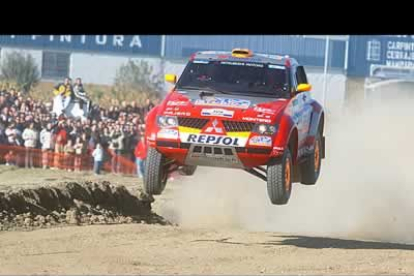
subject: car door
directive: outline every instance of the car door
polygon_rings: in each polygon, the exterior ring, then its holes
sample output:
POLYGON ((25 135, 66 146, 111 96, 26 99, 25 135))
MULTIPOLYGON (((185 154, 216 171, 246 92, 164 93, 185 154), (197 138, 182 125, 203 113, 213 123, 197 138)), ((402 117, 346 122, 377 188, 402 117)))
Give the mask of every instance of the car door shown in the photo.
POLYGON ((298 131, 298 157, 303 156, 304 152, 304 144, 306 140, 309 129, 309 125, 311 112, 311 105, 309 104, 311 100, 309 92, 297 92, 296 88, 299 84, 303 83, 307 83, 306 75, 302 66, 296 66, 292 68, 292 73, 291 77, 292 81, 292 86, 295 90, 295 95, 293 101, 294 120, 296 124, 298 131))

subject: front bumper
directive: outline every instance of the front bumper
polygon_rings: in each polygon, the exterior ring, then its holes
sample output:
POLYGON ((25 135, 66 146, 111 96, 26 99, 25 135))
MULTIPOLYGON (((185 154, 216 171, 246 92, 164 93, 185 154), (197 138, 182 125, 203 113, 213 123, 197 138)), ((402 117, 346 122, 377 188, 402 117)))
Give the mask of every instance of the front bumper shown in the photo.
POLYGON ((181 143, 177 141, 169 141, 157 140, 155 144, 156 148, 167 157, 175 160, 182 165, 192 165, 217 167, 236 168, 249 168, 264 165, 266 165, 272 156, 272 148, 256 147, 234 147, 198 144, 192 143, 181 143))

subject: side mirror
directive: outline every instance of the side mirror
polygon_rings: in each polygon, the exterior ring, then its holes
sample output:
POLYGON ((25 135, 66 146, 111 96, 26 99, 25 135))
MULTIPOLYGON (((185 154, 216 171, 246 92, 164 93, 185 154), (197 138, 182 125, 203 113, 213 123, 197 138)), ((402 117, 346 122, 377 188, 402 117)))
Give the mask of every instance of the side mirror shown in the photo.
POLYGON ((165 81, 170 83, 175 84, 177 80, 177 76, 174 74, 166 74, 165 77, 165 81))
POLYGON ((313 87, 309 84, 299 84, 297 87, 297 92, 306 92, 311 90, 312 88, 313 87))

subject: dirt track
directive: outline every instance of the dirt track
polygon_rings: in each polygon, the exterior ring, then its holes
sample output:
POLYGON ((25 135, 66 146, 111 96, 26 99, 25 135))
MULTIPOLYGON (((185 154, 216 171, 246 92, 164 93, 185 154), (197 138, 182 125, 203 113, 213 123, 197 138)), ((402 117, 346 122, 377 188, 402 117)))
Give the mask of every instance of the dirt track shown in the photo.
POLYGON ((1 274, 165 274, 337 274, 414 274, 414 246, 339 240, 296 236, 284 237, 276 233, 262 232, 248 232, 236 230, 188 229, 181 229, 177 227, 148 225, 119 225, 115 226, 94 226, 57 228, 24 233, 16 232, 0 233, 1 274))
MULTIPOLYGON (((234 213, 240 206, 234 206, 234 198, 228 195, 233 186, 222 185, 220 190, 217 183, 207 188, 201 180, 211 173, 211 169, 200 169, 197 176, 171 182, 163 196, 156 199, 154 210, 182 224, 180 227, 145 224, 73 226, 44 229, 27 232, 19 231, 0 232, 0 274, 245 274, 414 274, 414 245, 407 245, 316 237, 284 234, 273 231, 252 231, 243 226, 244 215, 234 213), (215 200, 201 202, 197 205, 188 201, 190 195, 196 202, 202 198, 196 195, 197 189, 205 198, 207 190, 215 200), (184 200, 195 208, 182 209, 184 200), (199 185, 192 183, 197 178, 199 185)), ((120 183, 127 182, 131 185, 138 182, 133 179, 114 176, 101 177, 120 183)), ((33 182, 38 183, 50 173, 36 170, 31 173, 33 182)), ((12 185, 13 175, 19 175, 20 180, 24 171, 18 170, 14 173, 7 169, 8 183, 12 185)), ((261 186, 244 186, 246 193, 254 193, 252 188, 262 195, 261 186)), ((240 174, 241 178, 249 179, 248 175, 240 174)), ((226 179, 224 171, 219 178, 226 179)), ((246 206, 245 197, 239 197, 243 202, 246 206)), ((276 214, 279 209, 271 207, 276 214)), ((256 221, 251 216, 251 222, 256 221)), ((232 174, 232 178, 239 179, 232 174)), ((261 211, 260 208, 252 211, 261 211)))
MULTIPOLYGON (((412 159, 414 149, 410 146, 414 133, 413 129, 405 126, 411 125, 414 114, 411 104, 400 105, 396 108, 388 107, 339 122, 333 122, 330 131, 327 158, 323 165, 321 180, 314 186, 294 185, 291 200, 287 206, 272 206, 268 201, 265 184, 244 172, 221 169, 200 168, 194 176, 170 182, 162 196, 156 197, 152 211, 180 226, 167 226, 144 224, 76 226, 38 230, 30 232, 0 232, 0 274, 262 274, 414 274, 414 220, 412 214, 414 207, 414 177, 412 173, 412 159)), ((137 193, 139 182, 136 178, 109 175, 96 178, 88 174, 80 174, 35 170, 30 171, 5 169, 0 167, 0 190, 18 187, 34 187, 59 180, 106 180, 112 183, 125 185, 133 195, 137 193)))

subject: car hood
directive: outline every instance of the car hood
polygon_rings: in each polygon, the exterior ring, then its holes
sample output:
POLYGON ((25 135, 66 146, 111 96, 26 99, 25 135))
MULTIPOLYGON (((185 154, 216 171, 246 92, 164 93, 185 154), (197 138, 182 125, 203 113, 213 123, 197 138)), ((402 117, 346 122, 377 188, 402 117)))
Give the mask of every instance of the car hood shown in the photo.
POLYGON ((289 102, 289 99, 278 99, 266 97, 255 97, 240 95, 217 94, 213 96, 206 96, 200 97, 200 92, 190 91, 187 92, 183 91, 172 91, 162 103, 161 114, 185 117, 215 117, 230 120, 247 121, 251 122, 270 123, 274 123, 276 116, 282 112, 289 102))

